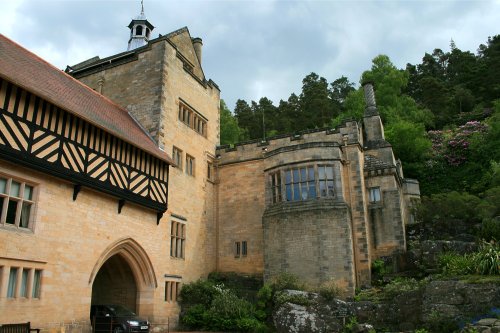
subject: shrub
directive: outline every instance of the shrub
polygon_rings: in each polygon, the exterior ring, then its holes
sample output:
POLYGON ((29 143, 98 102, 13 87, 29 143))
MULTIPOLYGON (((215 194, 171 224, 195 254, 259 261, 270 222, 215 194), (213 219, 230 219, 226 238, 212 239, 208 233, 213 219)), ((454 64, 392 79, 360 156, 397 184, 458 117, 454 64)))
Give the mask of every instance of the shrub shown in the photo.
POLYGON ((180 292, 180 300, 181 304, 188 307, 192 305, 199 304, 208 307, 211 303, 217 291, 214 287, 214 283, 208 280, 200 280, 190 283, 183 285, 183 286, 180 292))
POLYGON ((272 300, 273 296, 273 292, 272 288, 270 284, 264 284, 264 286, 258 291, 257 296, 257 308, 255 314, 257 318, 264 321, 271 317, 273 305, 272 300))
POLYGON ((271 279, 271 286, 274 291, 278 291, 286 289, 299 290, 306 290, 306 286, 296 275, 286 272, 284 272, 276 276, 271 279))
POLYGON ((491 243, 483 242, 478 251, 470 254, 460 255, 453 253, 448 253, 444 254, 439 257, 439 263, 443 274, 448 275, 466 275, 470 274, 493 275, 500 275, 500 246, 492 241, 491 243))
POLYGON ((452 223, 456 220, 460 220, 472 223, 479 222, 480 218, 477 207, 481 200, 477 197, 466 192, 461 193, 454 191, 451 192, 436 194, 429 197, 423 197, 422 202, 417 211, 418 218, 425 223, 452 223))
POLYGON ((204 316, 206 309, 203 305, 199 304, 197 304, 192 306, 182 315, 180 319, 181 323, 189 327, 203 327, 204 323, 204 316))
POLYGON ((476 272, 483 275, 500 275, 500 246, 494 242, 488 243, 484 242, 481 246, 478 252, 473 254, 474 267, 476 272))
POLYGON ((221 289, 214 298, 211 304, 210 308, 210 312, 215 315, 226 318, 241 318, 253 315, 253 309, 251 304, 247 301, 243 299, 239 298, 231 291, 227 289, 221 289))
POLYGON ((305 296, 300 294, 289 294, 283 291, 280 291, 276 293, 275 297, 275 301, 276 305, 280 305, 286 303, 290 303, 304 306, 308 306, 311 304, 311 300, 305 296))
POLYGON ((474 269, 474 262, 472 254, 468 255, 461 255, 451 252, 449 253, 444 253, 438 257, 439 266, 441 270, 442 274, 451 276, 458 275, 465 275, 473 273, 474 269))
POLYGON ((253 305, 244 299, 240 298, 231 290, 226 287, 222 283, 216 284, 212 281, 199 280, 195 282, 185 285, 181 291, 181 300, 183 306, 188 305, 181 317, 181 323, 191 328, 197 329, 221 331, 244 332, 254 331, 257 332, 266 332, 266 326, 256 319, 253 305))
POLYGON ((423 280, 419 281, 413 278, 396 278, 386 285, 383 289, 383 293, 382 298, 390 299, 402 293, 417 290, 427 283, 427 280, 423 280))
POLYGON ((324 298, 329 301, 332 300, 336 297, 338 297, 341 293, 341 289, 337 286, 336 282, 332 279, 324 282, 319 286, 317 292, 324 298))
POLYGON ((431 332, 454 332, 458 330, 459 328, 458 324, 452 319, 447 317, 442 316, 440 313, 434 311, 434 312, 431 313, 429 320, 427 323, 426 328, 431 332))
POLYGON ((479 232, 479 237, 484 240, 487 241, 500 241, 500 218, 498 217, 496 218, 485 218, 482 223, 481 228, 479 232))

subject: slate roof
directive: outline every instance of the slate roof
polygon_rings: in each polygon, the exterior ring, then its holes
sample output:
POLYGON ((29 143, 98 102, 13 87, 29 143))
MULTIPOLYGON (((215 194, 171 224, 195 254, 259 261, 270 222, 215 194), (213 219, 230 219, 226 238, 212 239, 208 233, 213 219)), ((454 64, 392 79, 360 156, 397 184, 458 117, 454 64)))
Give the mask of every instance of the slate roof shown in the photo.
POLYGON ((395 168, 395 166, 385 162, 372 155, 366 154, 365 153, 364 162, 364 171, 381 170, 386 169, 395 168))
POLYGON ((6 37, 0 33, 0 77, 42 98, 64 110, 77 116, 123 140, 145 151, 170 164, 174 164, 173 160, 163 151, 159 149, 154 141, 127 111, 113 102, 47 62, 6 37))
MULTIPOLYGON (((132 55, 143 49, 140 47, 129 51, 125 51, 102 59, 98 56, 88 59, 80 63, 73 65, 67 67, 66 71, 71 73, 86 69, 94 66, 107 63, 118 58, 126 57, 132 55)), ((159 37, 149 40, 148 44, 156 42, 162 40, 167 40, 173 43, 170 38, 174 37, 187 31, 189 33, 188 29, 186 26, 179 29, 169 33, 165 35, 160 35, 159 37)))

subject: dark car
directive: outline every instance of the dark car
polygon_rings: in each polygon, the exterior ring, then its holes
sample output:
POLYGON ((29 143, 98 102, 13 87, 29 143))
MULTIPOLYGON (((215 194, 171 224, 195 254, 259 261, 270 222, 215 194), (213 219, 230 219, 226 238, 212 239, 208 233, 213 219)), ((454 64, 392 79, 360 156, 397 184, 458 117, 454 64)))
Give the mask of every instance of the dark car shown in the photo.
POLYGON ((90 318, 94 333, 101 333, 110 332, 114 333, 131 332, 140 333, 149 332, 150 326, 149 321, 138 317, 134 312, 120 305, 91 305, 90 318))

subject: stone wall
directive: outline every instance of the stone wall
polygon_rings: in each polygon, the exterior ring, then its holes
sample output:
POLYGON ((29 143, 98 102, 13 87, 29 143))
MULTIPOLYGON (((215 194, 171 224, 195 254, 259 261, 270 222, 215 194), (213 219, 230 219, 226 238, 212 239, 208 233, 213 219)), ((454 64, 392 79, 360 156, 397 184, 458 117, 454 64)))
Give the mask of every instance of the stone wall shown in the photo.
POLYGON ((185 259, 174 259, 169 274, 182 276, 184 282, 195 280, 216 269, 216 179, 208 179, 208 162, 215 164, 215 149, 219 141, 219 113, 220 91, 210 82, 206 81, 195 53, 188 30, 184 28, 174 33, 171 40, 160 38, 150 41, 148 46, 134 51, 137 59, 116 66, 90 71, 84 75, 79 73, 78 79, 98 91, 101 80, 103 94, 132 113, 170 157, 174 147, 181 151, 181 165, 177 167, 170 167, 169 176, 168 214, 180 218, 180 220, 174 218, 166 221, 169 225, 174 220, 186 224, 185 259), (179 119, 179 103, 181 99, 206 119, 206 136, 201 135, 179 119), (188 175, 186 171, 186 155, 194 157, 194 175, 188 175), (187 71, 184 65, 185 60, 193 66, 194 73, 187 71))
MULTIPOLYGON (((0 323, 10 323, 31 321, 33 327, 48 330, 59 330, 63 327, 74 328, 79 332, 84 332, 88 329, 93 281, 107 254, 115 252, 125 257, 136 280, 137 294, 136 312, 154 322, 165 322, 178 316, 177 303, 164 301, 165 285, 164 274, 173 274, 174 260, 169 257, 170 235, 169 217, 163 218, 157 226, 157 213, 126 202, 118 214, 118 199, 83 187, 74 201, 73 198, 73 185, 45 174, 0 161, 1 174, 34 185, 36 206, 32 212, 34 226, 32 230, 6 225, 0 227, 0 307, 2 311, 0 323), (22 297, 6 298, 10 267, 42 270, 40 298, 22 297), (134 260, 128 253, 137 255, 137 249, 141 249, 152 267, 134 265, 134 260)), ((148 264, 140 259, 141 265, 148 264)))
POLYGON ((262 217, 265 207, 265 184, 262 160, 255 160, 241 163, 227 165, 219 167, 218 204, 218 270, 222 272, 233 272, 262 275, 264 266, 264 250, 262 226, 262 217), (236 242, 240 242, 240 247, 242 241, 246 241, 248 252, 246 256, 241 255, 237 257, 235 251, 236 242))
POLYGON ((339 286, 349 294, 353 294, 355 286, 353 257, 352 252, 352 235, 349 210, 345 203, 338 202, 333 199, 324 199, 326 200, 290 202, 275 205, 267 209, 263 217, 264 237, 265 269, 265 280, 284 272, 288 272, 298 276, 313 285, 332 279, 336 280, 339 286))
POLYGON ((428 327, 432 333, 450 332, 475 318, 495 316, 494 312, 500 302, 500 281, 485 283, 471 283, 449 281, 433 281, 418 290, 401 293, 389 301, 377 303, 367 301, 361 302, 346 302, 339 300, 325 300, 317 294, 292 291, 285 291, 292 295, 301 294, 303 299, 308 300, 307 305, 287 303, 283 304, 276 309, 273 319, 278 332, 282 333, 295 332, 300 333, 329 332, 341 332, 344 325, 352 317, 356 317, 357 323, 367 323, 373 325, 377 331, 410 332, 419 328, 428 327))

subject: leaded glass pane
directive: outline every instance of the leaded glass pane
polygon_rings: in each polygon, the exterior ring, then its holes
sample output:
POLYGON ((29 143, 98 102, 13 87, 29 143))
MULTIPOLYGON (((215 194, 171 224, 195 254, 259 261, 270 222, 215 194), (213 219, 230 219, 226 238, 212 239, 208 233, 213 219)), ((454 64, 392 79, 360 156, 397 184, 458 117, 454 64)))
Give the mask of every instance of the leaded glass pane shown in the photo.
POLYGON ((7 294, 7 298, 13 298, 15 297, 15 293, 17 281, 17 276, 18 268, 14 267, 11 267, 10 269, 8 285, 7 294))
POLYGON ((286 200, 288 201, 292 201, 292 188, 290 184, 287 184, 286 187, 286 200))
POLYGON ((311 168, 308 168, 309 177, 307 178, 310 180, 314 180, 315 176, 314 178, 314 168, 310 167, 311 168))
POLYGON ((333 196, 334 194, 334 183, 333 181, 329 181, 327 182, 328 192, 328 196, 333 196))
POLYGON ((32 200, 33 187, 28 185, 25 185, 23 197, 27 200, 32 200))
POLYGON ((314 181, 310 181, 312 182, 309 182, 309 198, 315 198, 316 196, 316 187, 314 181))
POLYGON ((319 184, 320 196, 324 197, 325 195, 326 197, 326 182, 322 181, 320 181, 319 184))
POLYGON ((31 211, 32 204, 31 203, 23 202, 21 211, 21 215, 20 219, 19 226, 24 228, 28 228, 29 224, 29 220, 31 211))
POLYGON ((318 173, 320 181, 321 180, 325 178, 325 171, 323 166, 319 166, 318 169, 318 173))
POLYGON ((299 184, 298 183, 294 183, 296 184, 293 184, 294 190, 294 196, 293 200, 296 201, 301 199, 300 192, 299 184))
POLYGON ((17 201, 11 199, 10 201, 9 199, 8 205, 6 217, 6 223, 11 224, 15 224, 16 213, 17 209, 17 201))
POLYGON ((333 167, 329 166, 327 166, 326 169, 326 174, 328 180, 333 179, 333 167))
POLYGON ((0 178, 0 193, 5 194, 6 194, 6 188, 7 180, 2 178, 0 178))
POLYGON ((291 179, 291 170, 287 170, 286 172, 285 170, 285 182, 286 184, 290 184, 292 180, 291 179))
POLYGON ((300 171, 301 177, 301 181, 303 181, 307 180, 307 172, 306 168, 301 168, 300 171))
POLYGON ((40 288, 42 271, 40 270, 35 270, 32 293, 32 298, 40 298, 40 288))
POLYGON ((10 191, 10 195, 15 197, 19 197, 20 192, 20 188, 21 184, 15 181, 12 181, 11 184, 10 191))
POLYGON ((23 269, 22 271, 22 275, 20 293, 20 297, 27 297, 27 285, 29 270, 27 269, 23 269))

